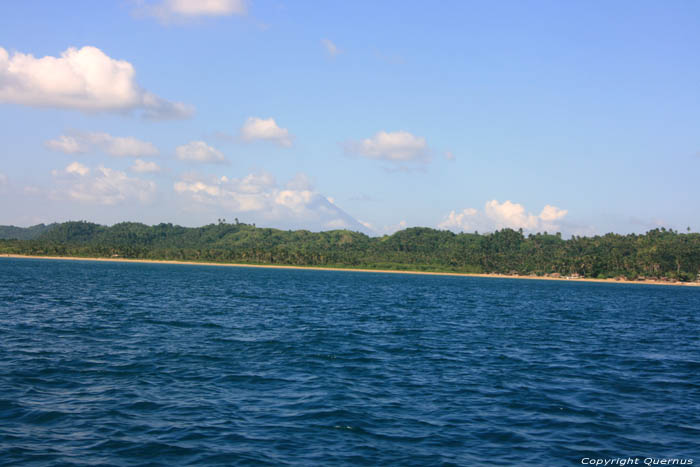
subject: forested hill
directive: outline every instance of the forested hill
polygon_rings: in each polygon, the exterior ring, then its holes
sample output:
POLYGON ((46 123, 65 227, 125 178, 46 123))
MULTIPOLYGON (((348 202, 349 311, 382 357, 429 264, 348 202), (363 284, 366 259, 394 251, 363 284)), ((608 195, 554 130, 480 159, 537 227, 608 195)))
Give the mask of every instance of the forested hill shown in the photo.
POLYGON ((0 226, 0 239, 13 239, 28 240, 35 239, 58 224, 45 225, 44 223, 25 228, 13 226, 0 226))
POLYGON ((577 275, 596 278, 624 277, 630 279, 643 277, 687 281, 697 280, 700 269, 700 234, 661 229, 652 230, 642 235, 624 235, 612 234, 590 237, 574 237, 565 241, 560 235, 541 234, 525 235, 520 231, 505 229, 489 234, 455 233, 427 228, 409 228, 389 236, 372 237, 356 232, 338 230, 316 233, 303 230, 286 231, 239 223, 234 224, 222 223, 190 228, 167 224, 149 226, 138 223, 122 223, 109 227, 87 222, 68 222, 47 227, 35 238, 17 235, 18 240, 0 239, 0 254, 14 254, 127 258, 311 266, 518 274, 555 275, 577 275))

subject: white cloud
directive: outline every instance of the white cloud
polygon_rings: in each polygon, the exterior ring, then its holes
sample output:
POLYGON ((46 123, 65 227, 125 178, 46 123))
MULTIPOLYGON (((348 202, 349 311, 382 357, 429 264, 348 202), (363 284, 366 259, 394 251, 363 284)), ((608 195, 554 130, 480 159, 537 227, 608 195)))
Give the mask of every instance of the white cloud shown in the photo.
POLYGON ((456 156, 450 151, 447 151, 445 154, 445 158, 450 161, 452 161, 456 160, 456 156))
POLYGON ((496 200, 492 200, 485 203, 483 213, 471 207, 460 212, 452 211, 438 224, 438 228, 459 231, 472 231, 476 230, 491 231, 505 228, 518 229, 529 231, 557 231, 560 227, 558 221, 565 217, 568 211, 549 205, 545 206, 538 216, 527 212, 523 205, 507 201, 500 203, 496 200))
POLYGON ((62 135, 55 139, 46 141, 44 144, 46 147, 52 150, 63 152, 67 154, 74 154, 79 153, 86 152, 86 148, 74 137, 62 135))
POLYGON ((538 225, 539 218, 532 214, 526 214, 524 206, 508 201, 500 204, 497 200, 493 200, 486 203, 484 210, 487 217, 493 221, 497 229, 504 228, 522 228, 530 231, 538 225))
POLYGON ((218 150, 208 145, 202 141, 194 141, 177 147, 175 152, 178 159, 186 161, 205 163, 220 163, 225 161, 224 155, 218 150))
POLYGON ((426 161, 428 158, 428 150, 425 138, 415 136, 408 132, 404 131, 390 132, 380 131, 371 138, 364 139, 360 141, 352 141, 345 144, 345 149, 347 153, 354 153, 367 158, 397 162, 426 161))
POLYGON ((96 47, 86 46, 79 49, 71 47, 61 53, 60 57, 48 56, 36 59, 33 55, 16 52, 11 56, 4 48, 0 47, 0 102, 38 107, 46 107, 72 109, 88 112, 107 111, 125 113, 138 110, 146 117, 155 119, 182 118, 191 116, 193 112, 192 108, 180 102, 171 102, 141 88, 135 81, 135 71, 133 65, 127 61, 113 59, 96 47))
POLYGON ((53 199, 69 199, 89 204, 110 205, 133 201, 146 202, 150 201, 156 190, 155 182, 128 177, 126 173, 101 166, 96 169, 92 170, 77 162, 74 162, 61 171, 54 170, 52 174, 56 178, 57 188, 50 194, 53 199))
POLYGON ((251 174, 241 178, 232 178, 224 177, 207 179, 195 176, 185 176, 174 184, 174 191, 199 207, 208 206, 217 210, 222 209, 235 214, 244 214, 247 219, 271 225, 283 226, 287 228, 300 228, 316 230, 343 228, 366 231, 365 227, 307 184, 299 184, 300 179, 309 180, 305 175, 298 176, 282 188, 270 174, 264 172, 251 174))
POLYGON ((273 142, 285 147, 292 146, 293 137, 286 128, 280 128, 273 118, 264 119, 256 117, 249 117, 244 124, 240 131, 241 138, 245 141, 263 140, 273 142))
POLYGON ((73 162, 64 169, 66 174, 77 174, 81 176, 89 175, 90 170, 89 168, 77 162, 73 162))
POLYGON ((147 162, 140 159, 136 159, 133 164, 130 168, 131 171, 138 173, 152 173, 161 171, 161 169, 156 163, 151 161, 147 162))
POLYGON ((442 222, 438 224, 438 228, 442 229, 467 231, 468 230, 476 230, 471 227, 474 225, 476 217, 478 213, 476 209, 468 208, 458 213, 453 210, 448 214, 442 222))
POLYGON ((62 135, 55 139, 44 142, 47 148, 68 154, 85 153, 95 150, 99 150, 116 157, 146 157, 158 155, 159 151, 152 143, 144 141, 131 137, 117 137, 104 133, 92 132, 94 133, 77 133, 73 135, 62 135))
MULTIPOLYGON (((306 209, 313 198, 318 195, 309 190, 282 190, 277 192, 274 198, 275 205, 276 204, 287 208, 294 212, 299 213, 306 209)), ((327 202, 327 198, 323 197, 323 200, 327 202)))
POLYGON ((328 39, 325 38, 320 40, 322 45, 326 50, 328 54, 332 57, 334 57, 341 53, 341 51, 333 42, 328 39))
POLYGON ((245 15, 247 12, 247 2, 244 0, 164 0, 155 4, 148 4, 137 10, 137 13, 143 14, 149 16, 154 16, 164 22, 170 22, 179 19, 210 16, 208 17, 238 15, 245 15))
POLYGON ((550 222, 558 220, 564 217, 568 212, 567 210, 563 210, 551 205, 546 205, 543 209, 539 216, 542 221, 546 222, 550 222))

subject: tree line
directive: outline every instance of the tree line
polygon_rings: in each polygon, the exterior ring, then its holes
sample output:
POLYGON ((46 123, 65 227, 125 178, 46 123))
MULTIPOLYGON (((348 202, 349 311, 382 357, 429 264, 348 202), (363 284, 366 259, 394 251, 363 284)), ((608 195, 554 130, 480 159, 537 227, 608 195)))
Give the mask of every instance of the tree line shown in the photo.
POLYGON ((106 257, 278 265, 311 266, 449 272, 576 276, 596 278, 657 279, 679 281, 696 281, 700 272, 700 234, 680 232, 663 228, 651 230, 644 234, 607 234, 602 236, 562 238, 560 234, 541 233, 525 235, 522 230, 504 229, 488 234, 462 233, 418 227, 410 228, 382 237, 370 237, 362 233, 343 230, 312 232, 305 230, 289 231, 259 227, 239 222, 227 223, 222 219, 218 223, 192 228, 163 223, 151 226, 129 222, 106 226, 83 221, 61 223, 34 229, 31 238, 21 232, 14 237, 0 240, 0 254, 16 254, 53 256, 106 257))

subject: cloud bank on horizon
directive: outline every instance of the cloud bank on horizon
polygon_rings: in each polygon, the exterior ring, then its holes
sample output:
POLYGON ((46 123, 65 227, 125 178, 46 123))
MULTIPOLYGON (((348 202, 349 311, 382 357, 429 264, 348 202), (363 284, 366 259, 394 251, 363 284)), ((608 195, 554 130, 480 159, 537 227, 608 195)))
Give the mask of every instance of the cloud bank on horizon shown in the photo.
POLYGON ((543 231, 554 232, 559 231, 561 227, 560 221, 567 215, 568 211, 551 205, 546 205, 538 215, 527 213, 524 206, 507 200, 501 204, 496 200, 492 200, 485 203, 484 210, 480 211, 474 208, 466 208, 460 212, 452 211, 438 224, 439 228, 461 232, 471 232, 475 231, 488 232, 508 228, 516 230, 520 229, 530 232, 539 232, 543 231))
POLYGON ((191 205, 221 208, 226 212, 239 213, 266 223, 276 223, 283 222, 291 228, 313 230, 349 229, 369 233, 373 233, 337 206, 333 201, 315 190, 305 174, 298 174, 285 185, 281 187, 270 173, 251 173, 243 178, 231 178, 224 176, 217 178, 212 177, 184 176, 174 184, 174 191, 185 198, 191 205))
POLYGON ((48 196, 55 200, 69 200, 84 203, 108 206, 114 206, 124 202, 132 202, 147 203, 151 201, 156 191, 156 184, 152 181, 130 177, 124 172, 101 166, 93 170, 84 165, 74 161, 62 170, 54 170, 52 174, 56 181, 54 188, 49 191, 48 196))

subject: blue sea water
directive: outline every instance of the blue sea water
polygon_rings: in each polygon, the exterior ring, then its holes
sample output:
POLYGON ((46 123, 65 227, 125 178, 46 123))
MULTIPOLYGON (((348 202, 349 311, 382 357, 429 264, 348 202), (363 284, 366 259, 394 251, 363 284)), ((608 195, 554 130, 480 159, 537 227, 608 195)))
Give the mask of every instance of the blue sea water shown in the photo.
POLYGON ((573 465, 585 458, 700 459, 700 288, 369 273, 1 258, 0 263, 0 464, 18 465, 573 465))

